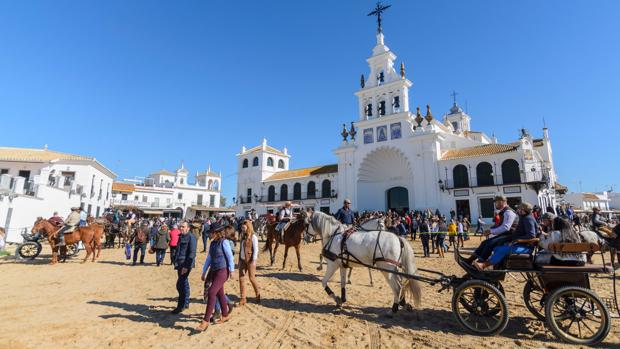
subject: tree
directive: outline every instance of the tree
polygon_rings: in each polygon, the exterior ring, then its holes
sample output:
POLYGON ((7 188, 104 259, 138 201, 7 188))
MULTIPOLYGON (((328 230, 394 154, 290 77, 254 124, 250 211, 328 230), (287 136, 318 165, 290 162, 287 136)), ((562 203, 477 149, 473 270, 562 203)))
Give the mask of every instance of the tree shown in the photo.
POLYGON ((226 207, 226 198, 224 196, 220 196, 220 207, 226 207))

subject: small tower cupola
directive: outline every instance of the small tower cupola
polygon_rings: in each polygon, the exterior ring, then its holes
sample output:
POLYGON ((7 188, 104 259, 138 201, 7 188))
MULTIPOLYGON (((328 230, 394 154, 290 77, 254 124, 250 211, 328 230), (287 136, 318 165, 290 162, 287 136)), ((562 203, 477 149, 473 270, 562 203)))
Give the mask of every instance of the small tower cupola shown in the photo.
POLYGON ((453 104, 448 113, 444 116, 445 124, 449 125, 453 128, 454 132, 459 133, 469 132, 471 130, 470 125, 471 117, 463 111, 461 107, 457 103, 456 99, 457 93, 453 91, 451 95, 453 99, 453 104))

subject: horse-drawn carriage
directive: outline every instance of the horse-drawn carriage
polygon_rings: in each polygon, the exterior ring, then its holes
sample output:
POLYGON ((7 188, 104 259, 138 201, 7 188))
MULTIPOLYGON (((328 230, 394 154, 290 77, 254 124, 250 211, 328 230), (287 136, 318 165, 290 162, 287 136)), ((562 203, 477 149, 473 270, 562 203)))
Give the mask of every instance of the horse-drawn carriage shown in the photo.
MULTIPOLYGON (((611 323, 610 309, 620 313, 617 302, 615 269, 605 262, 605 256, 598 244, 586 243, 560 243, 549 246, 546 252, 556 254, 576 254, 583 253, 600 255, 601 264, 587 264, 583 266, 538 265, 534 263, 537 251, 531 254, 510 254, 496 269, 480 271, 473 266, 455 249, 455 258, 459 266, 466 271, 465 276, 451 279, 451 285, 454 289, 452 300, 452 310, 458 322, 466 329, 473 333, 481 335, 492 335, 502 333, 508 322, 509 312, 502 284, 507 274, 520 274, 524 282, 523 299, 526 307, 537 319, 545 321, 548 327, 556 336, 564 341, 576 344, 589 345, 601 342, 609 334, 611 323), (601 298, 591 289, 590 274, 607 274, 612 280, 613 298, 601 298)), ((537 245, 538 239, 520 242, 537 245)))
MULTIPOLYGON (((590 345, 603 341, 610 331, 611 323, 610 309, 620 315, 616 291, 616 270, 605 262, 605 255, 597 243, 561 243, 549 245, 545 252, 555 254, 598 254, 602 264, 587 264, 580 266, 536 265, 534 261, 538 252, 536 248, 532 254, 511 254, 492 270, 479 270, 470 264, 462 255, 467 253, 463 250, 455 249, 455 261, 466 273, 462 276, 448 275, 432 270, 416 268, 412 258, 412 251, 409 243, 393 234, 378 229, 354 234, 345 230, 332 218, 320 213, 313 213, 310 223, 314 231, 321 234, 323 242, 323 254, 328 260, 328 268, 323 281, 323 286, 339 307, 345 300, 345 267, 360 266, 383 272, 393 292, 394 300, 392 310, 393 314, 401 307, 410 308, 404 296, 408 293, 419 299, 420 290, 416 283, 423 282, 433 285, 441 285, 439 292, 453 288, 451 305, 453 314, 461 326, 474 334, 489 336, 501 333, 508 324, 509 310, 502 283, 508 274, 521 274, 524 282, 523 297, 526 308, 538 319, 546 321, 548 328, 561 340, 575 344, 590 345), (601 298, 591 289, 590 274, 605 274, 612 280, 613 298, 601 298), (342 297, 337 297, 326 284, 337 269, 341 270, 342 297)), ((538 239, 517 242, 538 246, 538 239)))
MULTIPOLYGON (((25 260, 32 260, 39 256, 41 252, 43 247, 42 242, 46 240, 45 236, 39 233, 31 234, 24 232, 22 234, 23 242, 18 245, 15 252, 15 256, 20 259, 25 260)), ((71 257, 76 256, 79 252, 78 244, 74 243, 66 246, 67 251, 66 256, 71 257)))

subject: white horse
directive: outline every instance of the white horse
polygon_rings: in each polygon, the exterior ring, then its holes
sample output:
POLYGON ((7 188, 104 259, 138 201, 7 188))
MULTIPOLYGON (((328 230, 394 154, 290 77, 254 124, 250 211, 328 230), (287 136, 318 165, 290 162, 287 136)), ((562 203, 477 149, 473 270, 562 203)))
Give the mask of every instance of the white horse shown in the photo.
MULTIPOLYGON (((346 247, 349 254, 356 257, 362 263, 369 265, 375 265, 383 269, 391 271, 399 271, 398 263, 402 268, 404 273, 414 275, 417 270, 415 262, 413 249, 407 241, 390 232, 375 231, 355 232, 346 239, 346 247)), ((314 232, 321 234, 324 250, 328 244, 327 250, 335 255, 340 255, 344 228, 335 218, 320 212, 314 212, 308 218, 314 232)), ((393 292, 393 298, 392 313, 397 313, 399 306, 408 306, 407 299, 412 299, 415 306, 420 305, 421 291, 419 283, 415 280, 385 271, 381 271, 393 292)), ((323 286, 328 295, 332 297, 339 307, 346 301, 346 269, 341 259, 327 260, 327 270, 322 281, 323 286), (335 296, 334 292, 328 287, 328 282, 338 268, 340 272, 341 297, 335 296)), ((350 268, 362 265, 350 259, 348 264, 350 268)))
MULTIPOLYGON (((364 231, 377 230, 385 231, 384 217, 380 217, 378 218, 373 218, 365 221, 358 226, 364 231)), ((323 256, 324 255, 320 254, 319 259, 319 266, 317 267, 317 271, 321 271, 323 268, 323 256)), ((368 273, 370 281, 370 287, 374 286, 371 269, 368 269, 368 273)), ((351 284, 352 267, 349 270, 347 277, 347 284, 351 284)), ((309 224, 308 230, 308 234, 313 235, 317 235, 310 232, 312 228, 309 224)))

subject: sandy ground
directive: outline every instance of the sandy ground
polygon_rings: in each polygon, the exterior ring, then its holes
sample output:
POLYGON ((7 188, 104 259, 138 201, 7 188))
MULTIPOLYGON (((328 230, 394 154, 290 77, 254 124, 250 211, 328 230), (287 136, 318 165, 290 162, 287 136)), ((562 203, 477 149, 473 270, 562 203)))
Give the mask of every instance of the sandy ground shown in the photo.
MULTIPOLYGON (((569 348, 573 347, 558 341, 542 322, 535 320, 523 305, 522 296, 523 285, 509 277, 504 284, 509 305, 510 319, 508 326, 502 334, 494 337, 477 337, 462 330, 454 318, 450 309, 451 292, 437 293, 438 286, 423 285, 422 309, 412 313, 402 312, 392 319, 385 315, 392 301, 389 288, 379 272, 373 272, 375 287, 370 287, 366 269, 356 269, 353 274, 353 284, 347 287, 348 304, 339 313, 321 287, 320 280, 322 273, 316 271, 320 248, 318 244, 302 245, 303 272, 297 272, 293 249, 284 271, 280 270, 283 252, 278 250, 277 268, 268 266, 268 255, 262 252, 259 261, 258 279, 262 290, 262 303, 236 307, 229 322, 212 326, 204 333, 196 334, 192 329, 198 325, 205 308, 201 298, 203 290, 198 268, 191 273, 192 303, 189 310, 179 316, 169 314, 176 304, 175 272, 169 264, 158 268, 153 264, 154 255, 147 255, 147 265, 133 267, 126 263, 121 249, 103 250, 100 261, 81 265, 77 259, 54 266, 48 265, 50 251, 45 248, 42 256, 31 262, 20 262, 6 257, 0 261, 0 348, 185 348, 214 345, 220 348, 493 348, 569 348)), ((437 257, 421 258, 419 240, 414 243, 418 266, 457 275, 462 273, 449 253, 444 260, 437 257)), ((612 330, 601 347, 620 348, 620 324, 616 318, 612 323, 612 330)), ((600 295, 608 297, 612 292, 609 278, 593 278, 593 287, 600 295)), ((239 286, 236 277, 225 285, 232 299, 237 300, 239 286)), ((206 254, 200 253, 198 259, 200 269, 206 254)), ((330 287, 340 290, 335 276, 330 287)), ((474 238, 468 243, 477 244, 479 238, 474 238)))

